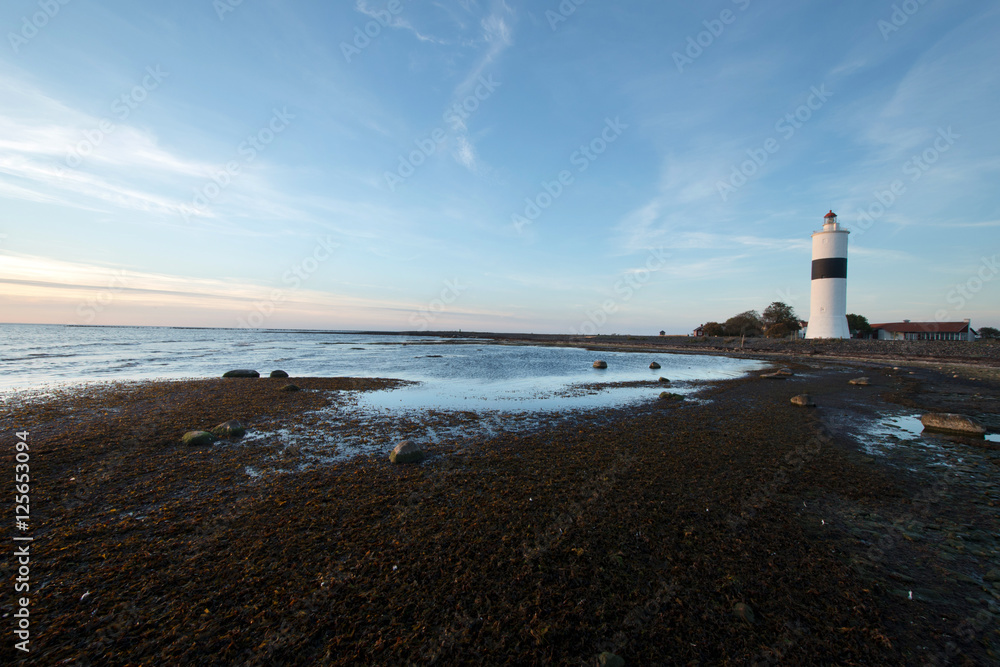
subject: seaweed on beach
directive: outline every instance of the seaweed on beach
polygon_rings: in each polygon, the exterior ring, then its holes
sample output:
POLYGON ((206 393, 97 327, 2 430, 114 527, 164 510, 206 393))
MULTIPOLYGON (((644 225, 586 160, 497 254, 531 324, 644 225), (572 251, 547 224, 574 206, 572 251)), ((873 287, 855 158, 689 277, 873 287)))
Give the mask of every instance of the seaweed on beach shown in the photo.
MULTIPOLYGON (((276 444, 228 442, 195 449, 178 443, 181 434, 237 418, 253 429, 291 428, 313 410, 335 408, 342 393, 392 387, 393 381, 295 378, 303 392, 283 393, 277 380, 213 380, 112 386, 19 406, 0 419, 3 432, 30 428, 33 458, 33 513, 38 585, 33 591, 33 654, 47 664, 493 664, 592 663, 601 651, 612 651, 633 664, 912 664, 923 644, 948 641, 931 617, 904 618, 875 574, 859 574, 841 525, 820 523, 817 507, 886 507, 906 498, 901 482, 826 436, 818 419, 789 404, 782 388, 753 379, 717 382, 699 402, 668 407, 656 402, 524 432, 510 431, 432 455, 421 465, 393 466, 381 455, 300 468, 284 465, 276 444)), ((475 412, 449 415, 456 425, 477 421, 475 412)))

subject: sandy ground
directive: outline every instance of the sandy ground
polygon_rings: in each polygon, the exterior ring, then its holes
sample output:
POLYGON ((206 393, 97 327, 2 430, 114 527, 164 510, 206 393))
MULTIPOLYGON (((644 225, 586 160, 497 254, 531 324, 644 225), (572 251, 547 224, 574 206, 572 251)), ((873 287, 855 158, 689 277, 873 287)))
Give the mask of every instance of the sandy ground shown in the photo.
MULTIPOLYGON (((392 381, 294 378, 303 392, 280 392, 283 379, 227 380, 109 385, 71 394, 27 397, 0 407, 0 430, 9 445, 26 429, 31 449, 31 654, 20 655, 9 633, 0 650, 5 664, 594 664, 601 651, 612 651, 631 664, 996 664, 1000 659, 1000 493, 995 482, 1000 453, 991 441, 919 437, 903 430, 873 437, 884 420, 934 410, 963 412, 999 429, 1000 387, 989 365, 906 364, 786 355, 781 361, 796 373, 786 380, 751 378, 707 384, 695 400, 651 401, 636 407, 563 415, 554 420, 489 421, 474 412, 431 412, 409 426, 391 418, 359 421, 348 408, 356 392, 392 386, 392 381), (331 429, 372 445, 370 453, 349 459, 320 456, 308 447, 311 429, 331 429), (422 464, 389 465, 386 448, 400 433, 426 433, 429 424, 439 434, 422 464), (178 444, 181 434, 235 418, 251 428, 246 438, 197 449, 178 444), (807 391, 819 407, 797 408, 788 399, 807 391), (847 385, 860 374, 871 378, 872 387, 847 385)), ((0 564, 7 591, 14 590, 15 564, 9 555, 0 564)), ((6 446, 2 465, 14 469, 13 447, 6 446)), ((0 612, 10 620, 13 598, 6 595, 0 612)))

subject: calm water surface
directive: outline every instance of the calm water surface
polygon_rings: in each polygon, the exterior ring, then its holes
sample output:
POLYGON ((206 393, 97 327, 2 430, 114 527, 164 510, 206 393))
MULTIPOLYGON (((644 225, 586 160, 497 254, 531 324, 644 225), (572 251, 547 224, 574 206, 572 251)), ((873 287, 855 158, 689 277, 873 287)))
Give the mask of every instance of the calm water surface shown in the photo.
POLYGON ((18 390, 39 390, 106 381, 219 377, 232 368, 254 368, 264 375, 277 368, 296 376, 400 378, 420 383, 405 388, 361 395, 362 405, 373 408, 538 410, 613 406, 656 396, 651 388, 586 389, 581 385, 670 378, 673 391, 688 392, 691 382, 738 377, 766 366, 763 362, 710 356, 588 351, 584 349, 501 345, 475 341, 459 343, 430 337, 293 331, 289 332, 233 329, 193 329, 146 327, 70 327, 54 325, 0 325, 0 400, 18 390), (608 370, 595 370, 590 366, 597 357, 608 361, 608 370), (650 371, 649 363, 656 360, 663 368, 650 371))

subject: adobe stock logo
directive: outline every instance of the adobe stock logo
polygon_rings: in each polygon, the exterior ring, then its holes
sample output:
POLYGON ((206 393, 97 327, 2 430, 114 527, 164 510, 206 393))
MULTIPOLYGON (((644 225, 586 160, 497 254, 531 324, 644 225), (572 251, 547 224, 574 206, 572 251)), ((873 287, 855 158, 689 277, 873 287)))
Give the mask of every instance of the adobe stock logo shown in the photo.
POLYGON ((410 316, 410 323, 417 327, 417 331, 424 332, 429 330, 431 325, 438 317, 442 313, 446 311, 448 306, 454 303, 468 289, 468 285, 461 283, 458 278, 451 280, 446 280, 437 298, 432 299, 425 308, 421 308, 418 312, 410 316))
MULTIPOLYGON (((961 311, 967 303, 974 299, 983 288, 985 284, 993 280, 1000 272, 1000 261, 996 254, 991 257, 982 257, 980 264, 974 275, 970 276, 965 282, 956 284, 948 293, 946 297, 947 302, 953 306, 955 311, 961 311)), ((935 319, 939 322, 944 321, 949 311, 944 308, 935 312, 935 319)))
MULTIPOLYGON (((561 170, 552 181, 541 181, 541 188, 534 197, 526 197, 523 214, 515 213, 511 214, 511 221, 518 234, 523 233, 523 228, 534 223, 575 181, 573 173, 568 170, 561 170)), ((570 157, 570 163, 577 168, 577 173, 583 173, 603 154, 607 151, 610 145, 618 140, 628 125, 621 122, 619 116, 614 119, 606 118, 604 128, 589 142, 580 146, 570 157)))
MULTIPOLYGON (((385 171, 383 177, 390 191, 395 193, 399 185, 409 178, 437 152, 448 137, 447 131, 440 126, 431 131, 429 135, 414 140, 415 149, 406 154, 398 154, 398 164, 394 171, 385 171)), ((456 131, 466 128, 466 121, 503 84, 490 75, 481 75, 473 92, 460 101, 455 103, 444 112, 442 119, 456 131)))
POLYGON ((354 28, 354 36, 351 43, 342 41, 339 46, 342 53, 347 63, 351 63, 354 57, 361 54, 364 49, 371 45, 373 41, 381 35, 384 28, 390 27, 393 17, 399 15, 404 9, 400 0, 390 0, 384 9, 369 13, 374 18, 366 23, 363 28, 359 26, 354 28))
MULTIPOLYGON (((719 13, 718 18, 703 21, 702 24, 706 29, 693 36, 687 36, 686 45, 683 53, 675 51, 672 56, 679 73, 683 73, 685 68, 693 63, 705 53, 725 31, 726 27, 734 23, 739 16, 730 9, 724 9, 719 13)), ((731 0, 742 11, 746 11, 751 4, 751 0, 731 0)))
POLYGON ((231 160, 221 167, 216 169, 214 174, 200 186, 196 187, 190 205, 181 205, 180 213, 186 223, 190 223, 193 216, 206 215, 210 207, 241 173, 243 166, 251 163, 283 132, 288 128, 295 116, 284 107, 280 110, 273 109, 271 119, 255 133, 248 135, 245 141, 241 142, 235 151, 242 160, 231 160))
MULTIPOLYGON (((162 71, 160 65, 146 67, 141 83, 112 101, 110 109, 116 119, 123 123, 148 99, 152 91, 157 90, 170 73, 162 71)), ((64 165, 71 170, 81 166, 85 158, 91 155, 106 139, 120 127, 110 118, 105 117, 98 122, 97 127, 83 131, 83 139, 68 147, 64 165)), ((61 166, 56 169, 59 176, 65 176, 65 171, 61 166)))
MULTIPOLYGON (((729 178, 725 181, 717 181, 716 188, 723 202, 749 181, 782 147, 781 139, 771 137, 764 141, 761 147, 746 149, 748 159, 733 167, 729 178)), ((805 102, 776 121, 774 128, 785 142, 791 140, 795 135, 826 103, 833 94, 823 83, 820 87, 812 86, 805 102)))
POLYGON ((18 33, 8 32, 8 39, 15 54, 19 54, 21 47, 25 45, 38 34, 41 29, 48 25, 49 21, 55 17, 60 11, 62 6, 66 5, 72 0, 38 0, 37 5, 42 11, 35 12, 30 18, 26 16, 22 17, 22 25, 18 33))

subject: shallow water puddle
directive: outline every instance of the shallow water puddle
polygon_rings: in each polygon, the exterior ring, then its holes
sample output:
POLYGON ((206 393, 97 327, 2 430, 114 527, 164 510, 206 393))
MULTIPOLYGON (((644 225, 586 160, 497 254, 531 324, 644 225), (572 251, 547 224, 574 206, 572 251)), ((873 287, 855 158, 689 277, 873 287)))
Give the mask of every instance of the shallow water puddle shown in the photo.
MULTIPOLYGON (((972 470, 982 458, 993 458, 993 451, 988 448, 977 449, 972 438, 952 435, 925 430, 918 414, 887 414, 862 426, 856 436, 868 454, 875 456, 886 456, 899 453, 901 448, 905 448, 905 453, 922 455, 927 458, 927 465, 972 470)), ((985 442, 1000 442, 1000 434, 987 434, 985 442)))
POLYGON ((241 440, 242 444, 269 446, 275 448, 275 461, 284 465, 323 464, 358 456, 386 456, 399 441, 409 439, 424 445, 431 456, 464 448, 503 433, 524 434, 568 422, 598 423, 611 417, 593 412, 594 409, 622 407, 639 402, 656 402, 661 391, 688 395, 687 403, 705 403, 706 399, 690 397, 703 386, 697 382, 680 382, 664 385, 651 383, 637 388, 597 384, 566 386, 560 391, 540 391, 535 392, 494 390, 490 395, 464 396, 458 392, 442 395, 439 383, 430 389, 417 384, 388 390, 350 394, 332 393, 333 404, 325 408, 303 414, 295 425, 272 431, 251 431, 241 440))

